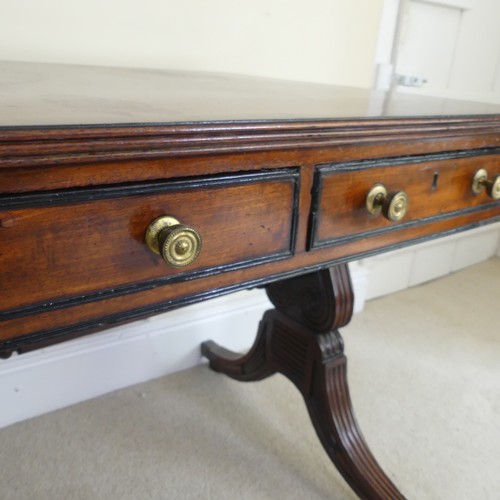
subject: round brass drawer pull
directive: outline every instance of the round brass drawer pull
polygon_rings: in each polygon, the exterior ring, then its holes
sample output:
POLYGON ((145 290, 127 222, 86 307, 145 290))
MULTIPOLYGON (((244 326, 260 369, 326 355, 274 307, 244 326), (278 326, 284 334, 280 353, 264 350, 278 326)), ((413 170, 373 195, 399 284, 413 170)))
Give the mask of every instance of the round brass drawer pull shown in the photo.
POLYGON ((149 226, 147 230, 145 239, 147 244, 151 251, 162 256, 165 262, 171 266, 177 268, 188 266, 194 262, 200 254, 202 242, 201 236, 196 229, 183 225, 176 218, 169 216, 161 216, 153 221, 149 226))
POLYGON ((495 175, 490 181, 488 178, 488 172, 484 169, 479 169, 475 174, 473 180, 471 188, 474 193, 479 194, 485 188, 487 193, 492 199, 496 200, 500 200, 500 175, 495 175))
POLYGON ((403 219, 407 212, 409 202, 408 195, 403 191, 388 193, 386 187, 382 184, 375 184, 368 194, 366 200, 366 207, 369 213, 376 215, 381 213, 390 221, 396 222, 403 219))

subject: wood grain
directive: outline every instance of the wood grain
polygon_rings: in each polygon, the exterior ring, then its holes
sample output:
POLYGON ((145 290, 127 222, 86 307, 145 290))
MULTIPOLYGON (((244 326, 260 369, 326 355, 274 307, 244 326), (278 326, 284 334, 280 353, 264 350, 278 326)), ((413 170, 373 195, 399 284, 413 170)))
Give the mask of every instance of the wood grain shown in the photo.
POLYGON ((496 172, 500 142, 500 109, 491 106, 294 83, 218 75, 12 63, 0 64, 0 351, 25 350, 247 287, 259 285, 497 220, 500 216, 499 204, 467 192, 468 178, 477 165, 496 172), (144 246, 143 235, 152 219, 167 212, 200 230, 204 239, 203 253, 192 267, 181 271, 169 269, 144 246), (408 222, 394 226, 379 219, 368 219, 361 205, 370 183, 384 181, 387 175, 412 195, 408 222), (354 161, 364 165, 380 162, 376 168, 341 169, 354 161), (440 170, 438 189, 429 192, 429 186, 436 169, 440 170), (324 186, 318 191, 317 175, 318 170, 324 174, 324 186), (262 177, 262 182, 246 182, 250 176, 262 177), (227 177, 224 187, 215 181, 227 177), (428 155, 450 156, 440 160, 428 155))
MULTIPOLYGON (((499 206, 499 202, 488 197, 485 191, 477 195, 471 191, 473 175, 481 168, 485 168, 492 176, 500 172, 500 155, 480 155, 465 158, 453 153, 442 156, 447 159, 440 159, 433 156, 384 160, 373 162, 334 164, 318 168, 315 190, 316 198, 313 202, 313 222, 312 247, 339 243, 343 240, 370 236, 384 230, 397 230, 442 218, 449 218, 464 211, 499 206), (389 192, 403 191, 407 193, 409 200, 409 207, 404 219, 396 223, 388 220, 381 215, 370 214, 366 208, 366 198, 371 188, 378 183, 384 184, 389 192)), ((450 220, 450 227, 454 224, 450 220)))
POLYGON ((266 174, 254 174, 194 181, 126 187, 103 190, 89 190, 27 196, 10 199, 9 212, 0 212, 0 220, 9 220, 8 226, 0 228, 2 251, 0 255, 0 280, 2 284, 0 318, 7 319, 73 303, 79 300, 101 300, 107 296, 135 293, 176 281, 182 281, 291 256, 294 250, 297 186, 297 173, 293 170, 281 170, 266 174), (201 256, 188 268, 174 269, 149 250, 144 241, 146 229, 153 220, 162 215, 172 215, 185 224, 194 226, 201 233, 203 241, 201 256), (29 205, 21 209, 16 205, 29 205))

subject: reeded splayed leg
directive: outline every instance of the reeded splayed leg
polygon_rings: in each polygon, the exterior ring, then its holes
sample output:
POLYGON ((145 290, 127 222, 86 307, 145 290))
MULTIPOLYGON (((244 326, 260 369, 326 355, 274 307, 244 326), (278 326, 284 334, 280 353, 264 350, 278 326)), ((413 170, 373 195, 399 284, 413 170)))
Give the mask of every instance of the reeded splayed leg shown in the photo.
POLYGON ((347 265, 339 265, 329 269, 271 284, 266 287, 268 295, 275 306, 274 310, 266 311, 260 325, 256 342, 247 355, 241 356, 226 350, 211 342, 202 343, 202 352, 210 361, 210 366, 215 370, 242 381, 260 380, 276 372, 280 372, 293 382, 303 395, 313 424, 322 444, 330 458, 347 482, 360 498, 386 500, 404 498, 378 464, 369 449, 356 422, 351 403, 347 381, 346 358, 343 353, 343 342, 337 328, 347 325, 351 318, 353 307, 353 294, 347 265))

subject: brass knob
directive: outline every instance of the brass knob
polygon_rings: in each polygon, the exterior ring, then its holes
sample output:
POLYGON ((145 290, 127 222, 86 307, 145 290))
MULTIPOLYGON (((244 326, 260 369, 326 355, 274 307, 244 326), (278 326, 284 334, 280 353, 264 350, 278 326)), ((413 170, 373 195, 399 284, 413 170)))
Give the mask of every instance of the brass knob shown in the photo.
POLYGON ((161 255, 165 262, 171 266, 177 268, 188 266, 194 262, 200 254, 202 242, 201 236, 196 229, 183 225, 176 218, 169 216, 161 216, 153 221, 149 226, 146 232, 145 240, 150 250, 156 254, 161 255))
POLYGON ((388 193, 386 187, 382 184, 375 184, 368 194, 366 200, 366 207, 369 213, 376 215, 381 213, 389 220, 395 222, 402 220, 407 213, 409 201, 408 196, 404 191, 401 191, 388 193))
POLYGON ((487 193, 492 199, 496 200, 500 200, 500 175, 495 175, 490 181, 488 178, 488 172, 484 169, 479 169, 475 174, 473 180, 471 188, 474 193, 479 194, 485 188, 487 193))

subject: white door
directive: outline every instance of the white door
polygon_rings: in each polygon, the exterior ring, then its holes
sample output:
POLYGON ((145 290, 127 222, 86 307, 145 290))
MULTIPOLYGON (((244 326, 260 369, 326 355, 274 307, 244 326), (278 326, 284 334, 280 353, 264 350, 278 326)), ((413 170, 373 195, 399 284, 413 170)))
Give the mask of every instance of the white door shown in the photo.
MULTIPOLYGON (((376 57, 378 67, 376 87, 382 89, 393 87, 398 91, 495 103, 500 103, 500 0, 385 0, 376 57)), ((406 288, 438 277, 489 258, 497 252, 500 257, 500 234, 499 223, 448 238, 438 239, 423 246, 413 247, 363 260, 361 264, 370 269, 367 298, 372 298, 406 288)))
POLYGON ((397 85, 397 90, 464 99, 500 103, 500 0, 401 0, 398 26, 393 54, 397 85))

